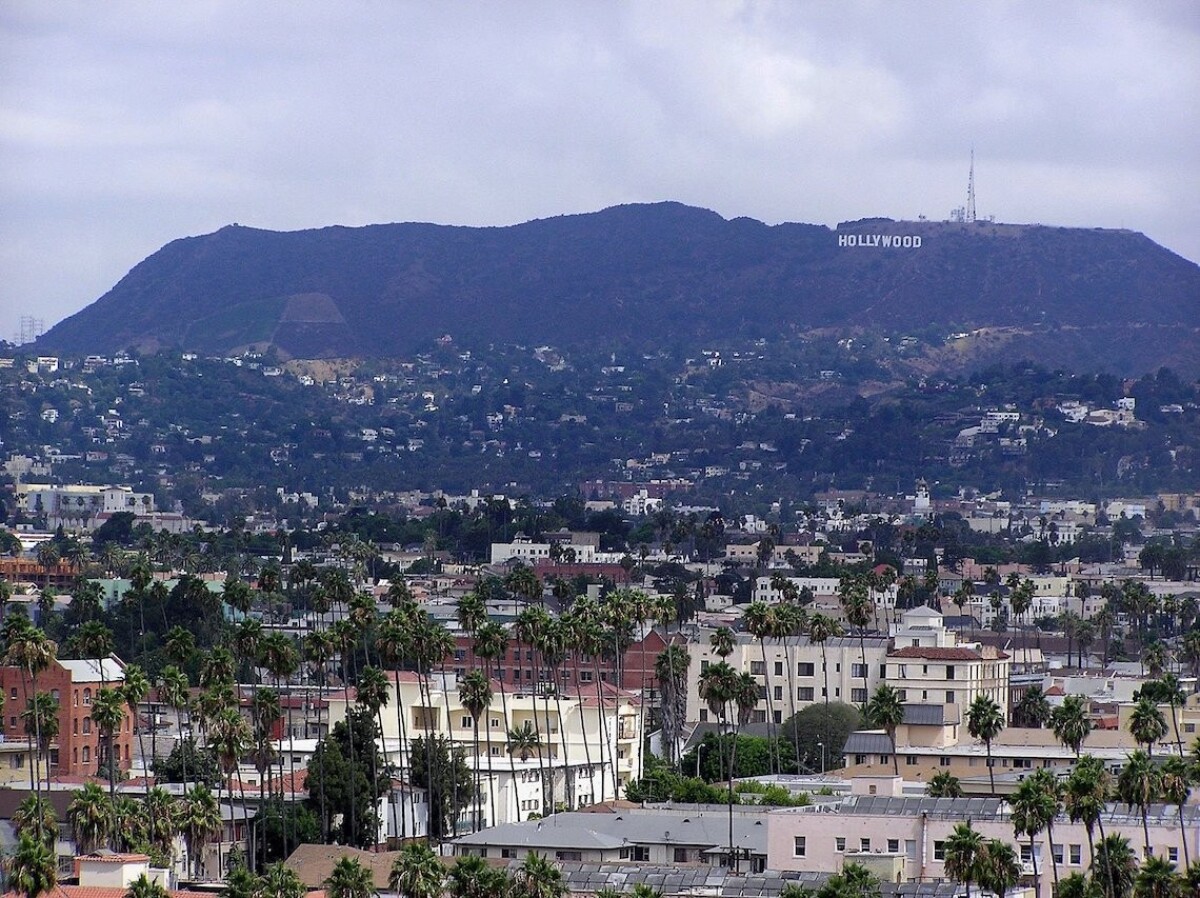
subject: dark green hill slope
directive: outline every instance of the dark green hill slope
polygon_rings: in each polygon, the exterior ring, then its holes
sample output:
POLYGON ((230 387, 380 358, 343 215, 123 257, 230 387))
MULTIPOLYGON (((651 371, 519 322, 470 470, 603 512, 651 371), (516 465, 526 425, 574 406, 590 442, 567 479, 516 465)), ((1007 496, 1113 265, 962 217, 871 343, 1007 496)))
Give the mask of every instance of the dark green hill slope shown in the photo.
POLYGON ((1133 232, 1008 225, 863 220, 831 228, 801 224, 769 225, 672 203, 620 207, 499 228, 464 228, 411 223, 279 233, 231 226, 212 234, 174 241, 138 265, 105 296, 49 331, 39 343, 48 350, 90 352, 177 347, 215 353, 268 342, 290 357, 405 354, 445 333, 468 340, 520 341, 568 346, 590 341, 646 347, 681 345, 727 335, 766 336, 825 327, 867 327, 892 332, 937 326, 960 330, 991 326, 1013 329, 1004 352, 1029 347, 1030 356, 1049 363, 1044 346, 1061 359, 1112 359, 1111 369, 1129 373, 1171 363, 1184 370, 1200 366, 1200 268, 1133 232), (921 246, 884 247, 883 239, 895 236, 919 237, 921 246), (1155 335, 1139 353, 1129 343, 1147 328, 1155 335))

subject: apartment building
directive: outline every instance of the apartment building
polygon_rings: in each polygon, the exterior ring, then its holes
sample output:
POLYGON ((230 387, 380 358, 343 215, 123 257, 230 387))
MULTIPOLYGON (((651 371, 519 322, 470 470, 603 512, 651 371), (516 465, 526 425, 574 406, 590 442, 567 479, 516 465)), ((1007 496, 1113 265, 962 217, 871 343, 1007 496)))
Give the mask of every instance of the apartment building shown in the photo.
MULTIPOLYGON (((114 655, 104 659, 55 660, 37 676, 37 692, 52 695, 58 703, 58 733, 49 748, 50 776, 95 775, 107 748, 100 730, 91 719, 91 707, 99 689, 119 687, 124 683, 124 664, 114 655)), ((0 781, 19 782, 28 780, 31 761, 22 713, 32 693, 32 683, 27 673, 19 666, 0 666, 0 685, 5 699, 3 725, 0 731, 0 781)), ((114 735, 114 748, 119 768, 126 771, 131 765, 134 736, 132 715, 125 709, 123 722, 114 735)), ((44 757, 38 764, 46 764, 44 757)))
POLYGON ((760 701, 753 713, 752 722, 782 722, 794 713, 812 704, 824 702, 827 677, 830 701, 860 703, 885 679, 887 637, 865 636, 861 645, 858 637, 832 637, 821 643, 814 643, 806 636, 767 639, 764 644, 746 632, 736 633, 732 653, 723 660, 708 642, 713 631, 703 630, 687 647, 690 656, 687 713, 688 721, 710 722, 709 710, 699 694, 700 677, 709 666, 724 660, 739 672, 748 672, 760 682, 760 701))
POLYGON ((959 644, 957 634, 945 628, 941 613, 925 605, 906 611, 893 631, 894 647, 887 655, 885 680, 899 692, 901 702, 907 704, 954 705, 963 720, 967 710, 978 694, 993 699, 1006 715, 1009 707, 1009 689, 1010 657, 992 646, 975 643, 959 644))
MULTIPOLYGON (((1024 881, 1031 882, 1036 869, 1042 880, 1042 894, 1048 894, 1052 857, 1061 875, 1087 872, 1090 862, 1086 827, 1061 815, 1053 825, 1054 841, 1052 846, 1045 832, 1034 838, 1032 848, 1028 839, 1015 839, 1010 805, 1002 798, 960 798, 901 797, 885 793, 886 780, 874 781, 878 794, 854 794, 837 804, 824 803, 773 811, 768 817, 767 864, 774 870, 839 870, 845 862, 888 854, 900 861, 904 881, 923 881, 945 877, 945 844, 956 825, 968 820, 985 839, 998 839, 1019 846, 1024 881)), ((1148 820, 1149 840, 1153 854, 1182 865, 1183 839, 1175 806, 1153 805, 1148 820)), ((1123 804, 1110 804, 1102 819, 1103 833, 1125 837, 1138 857, 1145 853, 1141 814, 1123 804)), ((1189 805, 1183 810, 1191 857, 1200 849, 1200 807, 1189 805)))
MULTIPOLYGON (((428 733, 446 738, 463 749, 482 779, 480 815, 496 822, 524 820, 532 813, 545 814, 551 806, 577 807, 620 798, 627 783, 641 774, 641 724, 637 696, 606 683, 591 683, 578 694, 526 687, 514 688, 492 681, 493 700, 475 735, 472 717, 459 698, 459 677, 451 671, 432 675, 426 692, 413 672, 392 673, 389 699, 382 717, 382 737, 389 760, 403 770, 409 766, 412 742, 428 733), (539 736, 540 745, 531 749, 525 759, 508 753, 509 732, 523 730, 527 724, 539 736)), ((327 695, 330 727, 345 718, 346 710, 355 701, 353 689, 327 695)), ((464 811, 465 823, 476 810, 464 811)))

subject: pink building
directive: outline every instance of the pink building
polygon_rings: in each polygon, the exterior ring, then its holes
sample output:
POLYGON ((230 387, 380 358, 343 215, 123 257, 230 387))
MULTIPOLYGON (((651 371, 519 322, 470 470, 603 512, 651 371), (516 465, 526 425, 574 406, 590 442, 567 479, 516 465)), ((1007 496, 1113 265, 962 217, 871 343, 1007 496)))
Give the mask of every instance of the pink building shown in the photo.
MULTIPOLYGON (((780 809, 768 815, 767 868, 782 871, 837 871, 848 861, 861 860, 863 855, 895 857, 902 881, 944 879, 944 844, 956 825, 967 821, 986 838, 1005 840, 1019 849, 1027 884, 1032 884, 1035 861, 1041 877, 1041 896, 1050 896, 1051 852, 1045 833, 1035 839, 1032 855, 1028 838, 1015 839, 1009 808, 1003 798, 962 798, 896 797, 889 777, 855 782, 855 788, 875 787, 877 794, 854 794, 836 804, 817 803, 803 808, 780 809)), ((1061 816, 1054 824, 1054 854, 1060 875, 1086 871, 1090 862, 1086 828, 1061 816)), ((1154 805, 1149 814, 1150 845, 1153 853, 1183 866, 1182 837, 1176 806, 1154 805)), ((1122 804, 1112 804, 1103 820, 1104 833, 1124 836, 1139 859, 1145 852, 1141 816, 1122 804)), ((1200 806, 1188 805, 1183 810, 1191 858, 1200 857, 1200 806)))

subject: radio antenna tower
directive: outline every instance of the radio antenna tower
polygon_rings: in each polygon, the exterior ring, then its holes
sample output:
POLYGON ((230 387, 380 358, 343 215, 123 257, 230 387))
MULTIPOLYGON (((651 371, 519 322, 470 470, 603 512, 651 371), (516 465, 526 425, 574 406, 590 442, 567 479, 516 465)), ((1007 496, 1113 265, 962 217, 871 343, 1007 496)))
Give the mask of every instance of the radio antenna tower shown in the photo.
POLYGON ((965 221, 970 222, 976 222, 976 216, 975 187, 974 178, 974 151, 972 145, 970 157, 970 164, 966 206, 965 213, 965 221))

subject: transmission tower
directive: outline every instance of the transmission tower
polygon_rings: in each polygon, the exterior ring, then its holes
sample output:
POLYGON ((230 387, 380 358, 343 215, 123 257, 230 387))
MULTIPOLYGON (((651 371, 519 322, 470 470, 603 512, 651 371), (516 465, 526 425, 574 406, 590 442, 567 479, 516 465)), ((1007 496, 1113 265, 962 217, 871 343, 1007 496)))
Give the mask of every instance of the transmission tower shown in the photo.
POLYGON ((36 341, 44 332, 44 321, 39 318, 35 318, 31 316, 21 316, 19 320, 19 333, 18 342, 22 345, 36 341))
POLYGON ((972 145, 970 157, 970 163, 967 196, 967 201, 965 211, 965 221, 970 222, 976 222, 976 216, 975 185, 974 180, 974 152, 972 145))

